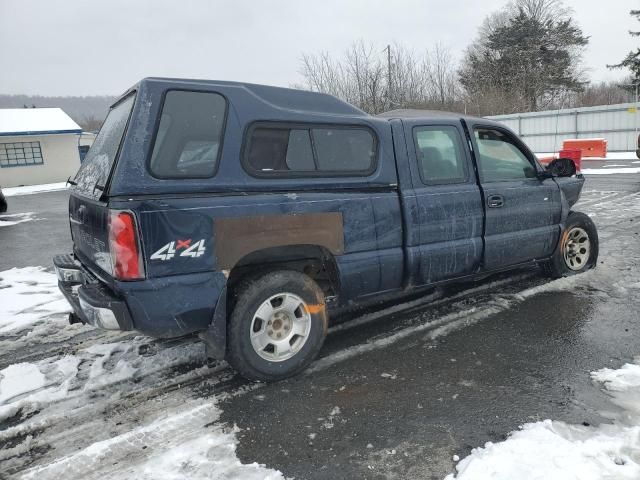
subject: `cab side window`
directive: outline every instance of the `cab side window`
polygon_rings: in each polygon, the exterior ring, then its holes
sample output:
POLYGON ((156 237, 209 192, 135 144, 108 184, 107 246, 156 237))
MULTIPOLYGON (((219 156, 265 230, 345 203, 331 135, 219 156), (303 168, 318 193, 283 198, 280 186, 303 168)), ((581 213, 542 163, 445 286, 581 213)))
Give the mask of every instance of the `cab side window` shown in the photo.
POLYGON ((525 154, 515 143, 510 136, 496 129, 486 128, 475 128, 474 132, 478 150, 479 167, 483 181, 490 182, 518 180, 536 177, 536 170, 525 154))
POLYGON ((467 181, 467 163, 460 134, 454 126, 426 126, 414 128, 414 139, 420 175, 424 183, 429 185, 463 183, 467 181))

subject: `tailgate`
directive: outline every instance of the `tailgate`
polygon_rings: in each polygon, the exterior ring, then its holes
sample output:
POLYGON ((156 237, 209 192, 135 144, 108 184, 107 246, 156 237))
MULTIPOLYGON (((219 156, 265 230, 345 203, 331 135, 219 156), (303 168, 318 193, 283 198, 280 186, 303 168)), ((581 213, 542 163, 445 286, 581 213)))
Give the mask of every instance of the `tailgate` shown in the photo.
POLYGON ((81 261, 89 267, 97 267, 109 275, 113 275, 113 270, 108 241, 109 222, 109 211, 105 203, 72 193, 69 200, 69 216, 72 237, 74 245, 74 251, 81 261))
POLYGON ((135 99, 134 94, 128 94, 112 107, 73 181, 69 203, 69 216, 74 249, 80 260, 90 268, 96 267, 112 277, 113 269, 108 242, 109 228, 109 210, 104 197, 112 169, 113 170, 128 123, 135 99))

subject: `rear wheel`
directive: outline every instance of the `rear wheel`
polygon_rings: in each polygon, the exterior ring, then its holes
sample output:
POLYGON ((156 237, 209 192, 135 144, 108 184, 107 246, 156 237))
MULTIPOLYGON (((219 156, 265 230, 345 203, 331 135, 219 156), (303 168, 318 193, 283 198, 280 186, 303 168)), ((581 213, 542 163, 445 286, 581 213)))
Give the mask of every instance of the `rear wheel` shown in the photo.
POLYGON ((293 375, 304 369, 317 355, 323 343, 327 329, 327 316, 324 303, 324 293, 309 276, 293 271, 274 271, 239 285, 237 299, 229 320, 227 361, 240 373, 245 377, 252 380, 271 381, 279 380, 293 375))
POLYGON ((584 272, 596 266, 599 252, 599 244, 596 226, 588 216, 579 212, 571 212, 567 219, 566 226, 553 256, 545 265, 546 272, 553 278, 558 278, 584 272))

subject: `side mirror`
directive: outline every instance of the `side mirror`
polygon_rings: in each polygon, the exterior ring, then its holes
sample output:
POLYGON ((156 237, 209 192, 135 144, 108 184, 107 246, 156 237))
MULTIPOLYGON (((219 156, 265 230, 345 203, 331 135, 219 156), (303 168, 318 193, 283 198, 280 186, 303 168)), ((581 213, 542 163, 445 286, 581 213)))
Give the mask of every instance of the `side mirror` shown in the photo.
POLYGON ((545 170, 551 174, 551 175, 559 177, 570 177, 575 175, 577 171, 575 163, 572 159, 568 158, 558 158, 549 163, 545 170))

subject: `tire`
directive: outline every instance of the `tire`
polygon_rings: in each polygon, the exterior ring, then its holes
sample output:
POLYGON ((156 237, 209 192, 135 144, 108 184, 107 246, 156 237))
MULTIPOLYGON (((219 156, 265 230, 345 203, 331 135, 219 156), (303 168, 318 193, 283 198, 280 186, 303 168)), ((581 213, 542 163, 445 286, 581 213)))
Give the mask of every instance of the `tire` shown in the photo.
POLYGON ((237 299, 229 320, 227 342, 227 360, 236 371, 249 380, 258 380, 267 382, 280 380, 294 375, 307 367, 320 351, 327 333, 328 320, 323 292, 311 278, 299 272, 282 270, 269 272, 240 285, 237 289, 237 299))
POLYGON ((550 260, 544 264, 545 271, 551 278, 559 278, 574 275, 596 267, 599 253, 599 243, 597 229, 590 217, 583 213, 577 212, 569 212, 565 227, 554 253, 550 260))

